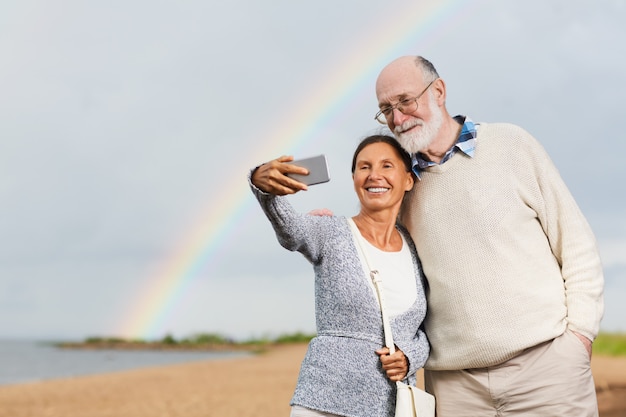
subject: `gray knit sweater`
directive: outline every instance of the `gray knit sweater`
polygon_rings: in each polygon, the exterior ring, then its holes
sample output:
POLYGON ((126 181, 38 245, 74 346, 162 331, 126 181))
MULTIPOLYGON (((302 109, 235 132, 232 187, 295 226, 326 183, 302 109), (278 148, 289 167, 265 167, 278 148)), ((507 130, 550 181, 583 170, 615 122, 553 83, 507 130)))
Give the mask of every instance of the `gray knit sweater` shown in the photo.
MULTIPOLYGON (((313 266, 315 273, 315 301, 317 336, 310 343, 301 367, 296 389, 291 404, 340 415, 358 417, 389 417, 394 415, 395 401, 395 384, 386 377, 375 351, 385 345, 380 308, 364 273, 350 227, 345 217, 327 216, 314 216, 297 213, 285 198, 264 193, 250 184, 253 192, 271 223, 282 246, 290 251, 299 251, 313 266)), ((397 226, 410 246, 416 273, 417 297, 410 309, 390 319, 395 343, 409 359, 409 381, 415 384, 415 372, 424 365, 429 353, 429 344, 420 327, 426 312, 423 275, 413 242, 405 229, 397 226)))

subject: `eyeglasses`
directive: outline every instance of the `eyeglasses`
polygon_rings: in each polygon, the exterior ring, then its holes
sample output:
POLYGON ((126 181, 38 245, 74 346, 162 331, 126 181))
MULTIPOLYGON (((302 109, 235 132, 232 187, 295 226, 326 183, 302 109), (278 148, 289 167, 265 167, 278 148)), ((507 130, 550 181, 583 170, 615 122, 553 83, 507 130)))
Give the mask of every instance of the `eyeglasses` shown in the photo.
POLYGON ((412 113, 416 111, 418 107, 418 101, 421 97, 436 80, 436 79, 428 84, 420 94, 413 98, 407 98, 399 101, 396 105, 384 107, 380 111, 376 113, 375 118, 379 123, 387 125, 389 119, 393 116, 393 110, 396 109, 400 111, 401 113, 406 114, 412 113))

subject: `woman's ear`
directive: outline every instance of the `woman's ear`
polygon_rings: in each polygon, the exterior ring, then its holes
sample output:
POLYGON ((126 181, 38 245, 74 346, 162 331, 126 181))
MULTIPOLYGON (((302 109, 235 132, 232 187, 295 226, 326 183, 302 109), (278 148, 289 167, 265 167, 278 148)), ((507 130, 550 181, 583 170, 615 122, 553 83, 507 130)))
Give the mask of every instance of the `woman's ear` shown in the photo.
POLYGON ((407 179, 405 189, 406 192, 411 191, 414 185, 415 181, 412 171, 411 173, 410 171, 406 173, 407 175, 407 179))

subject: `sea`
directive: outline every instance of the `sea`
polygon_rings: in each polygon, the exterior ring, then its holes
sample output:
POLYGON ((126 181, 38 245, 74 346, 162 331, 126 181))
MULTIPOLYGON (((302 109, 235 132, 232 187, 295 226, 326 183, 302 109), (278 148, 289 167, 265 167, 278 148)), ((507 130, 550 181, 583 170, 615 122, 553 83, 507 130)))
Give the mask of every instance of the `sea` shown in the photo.
POLYGON ((16 384, 86 375, 97 374, 148 367, 199 361, 214 360, 251 355, 246 352, 170 351, 151 350, 139 351, 115 350, 88 350, 60 348, 49 342, 17 340, 0 340, 0 385, 16 384))

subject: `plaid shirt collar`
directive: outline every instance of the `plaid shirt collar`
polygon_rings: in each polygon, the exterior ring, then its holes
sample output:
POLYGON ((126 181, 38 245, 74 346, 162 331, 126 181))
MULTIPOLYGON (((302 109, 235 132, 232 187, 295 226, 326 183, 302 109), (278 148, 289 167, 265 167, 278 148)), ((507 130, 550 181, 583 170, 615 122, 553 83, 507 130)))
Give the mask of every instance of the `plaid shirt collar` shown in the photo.
MULTIPOLYGON (((462 124, 461 132, 454 146, 446 152, 439 165, 444 163, 452 157, 457 151, 461 151, 469 157, 473 157, 475 152, 477 131, 476 126, 467 116, 458 115, 453 118, 459 123, 462 124)), ((412 169, 419 180, 420 178, 420 172, 428 167, 438 165, 437 163, 422 158, 419 153, 417 153, 412 155, 412 169)))

